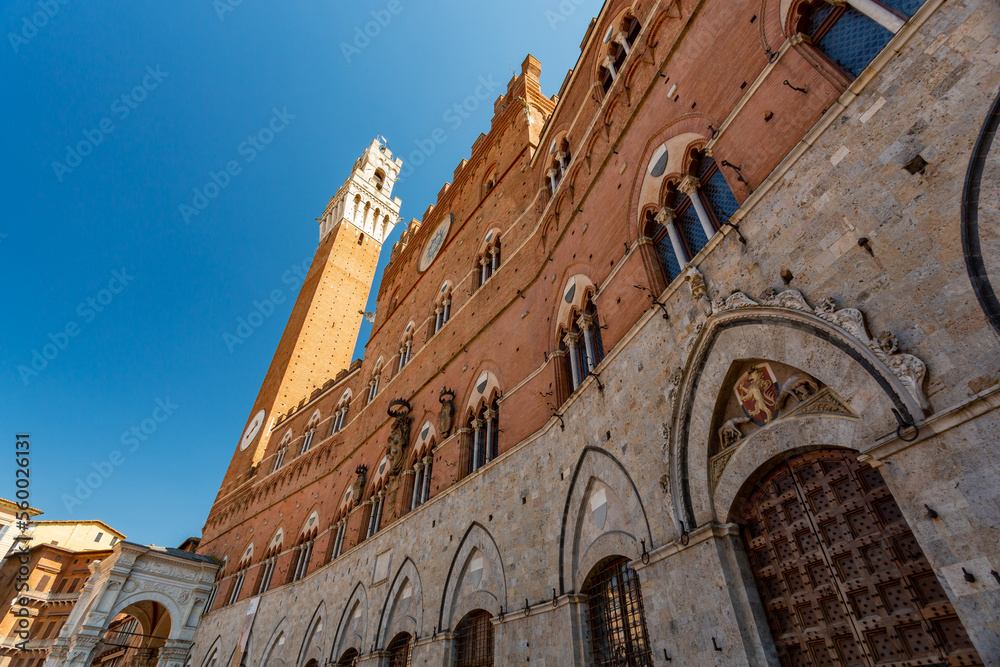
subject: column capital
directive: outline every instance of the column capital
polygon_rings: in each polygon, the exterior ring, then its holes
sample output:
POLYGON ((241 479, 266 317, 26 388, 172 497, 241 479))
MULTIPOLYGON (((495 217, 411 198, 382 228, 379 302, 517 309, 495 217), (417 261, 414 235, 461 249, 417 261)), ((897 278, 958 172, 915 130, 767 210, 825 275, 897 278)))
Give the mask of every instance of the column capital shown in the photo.
POLYGON ((699 179, 691 175, 687 175, 679 182, 677 189, 685 194, 692 195, 694 191, 701 187, 699 179))
POLYGON ((584 313, 578 317, 577 322, 581 329, 585 331, 589 330, 593 324, 593 318, 590 314, 584 313))
POLYGON ((571 349, 575 348, 579 339, 579 334, 571 332, 564 335, 563 342, 571 349))
POLYGON ((654 217, 654 221, 662 225, 667 225, 676 219, 676 210, 665 206, 660 208, 654 217))

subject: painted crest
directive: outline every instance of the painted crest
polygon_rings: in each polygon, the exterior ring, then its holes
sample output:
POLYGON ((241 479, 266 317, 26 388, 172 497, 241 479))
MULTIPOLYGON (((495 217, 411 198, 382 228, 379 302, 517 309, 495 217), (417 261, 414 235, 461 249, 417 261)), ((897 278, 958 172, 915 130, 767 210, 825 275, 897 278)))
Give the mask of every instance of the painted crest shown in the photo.
POLYGON ((762 363, 751 366, 737 381, 734 388, 737 398, 744 412, 749 419, 759 426, 763 426, 776 418, 778 413, 778 387, 774 373, 768 364, 762 363))

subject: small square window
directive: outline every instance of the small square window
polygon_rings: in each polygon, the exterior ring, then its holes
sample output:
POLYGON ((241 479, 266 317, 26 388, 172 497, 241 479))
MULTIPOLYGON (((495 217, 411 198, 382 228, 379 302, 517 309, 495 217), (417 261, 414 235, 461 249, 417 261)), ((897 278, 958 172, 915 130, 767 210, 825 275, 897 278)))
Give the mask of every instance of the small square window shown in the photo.
POLYGON ((94 542, 99 542, 103 536, 103 532, 99 532, 96 536, 94 542))
POLYGON ((117 543, 118 539, 117 537, 113 536, 112 536, 110 544, 113 546, 117 543))

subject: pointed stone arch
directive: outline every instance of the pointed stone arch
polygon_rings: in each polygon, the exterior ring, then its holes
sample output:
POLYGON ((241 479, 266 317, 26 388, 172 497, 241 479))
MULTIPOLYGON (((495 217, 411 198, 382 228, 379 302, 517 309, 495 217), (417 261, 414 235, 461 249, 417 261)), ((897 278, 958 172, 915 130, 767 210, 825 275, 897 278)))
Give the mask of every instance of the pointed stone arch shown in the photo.
POLYGON ((560 533, 560 558, 559 565, 560 595, 571 591, 578 592, 591 568, 607 556, 623 555, 637 560, 642 554, 642 542, 645 541, 647 550, 653 550, 653 541, 646 510, 634 481, 620 461, 607 451, 596 447, 585 447, 576 464, 565 503, 560 533))
POLYGON ((264 649, 260 657, 259 667, 284 667, 293 663, 288 659, 291 652, 290 641, 291 634, 290 627, 287 617, 282 617, 264 644, 264 649))
POLYGON ((490 363, 489 367, 480 367, 478 374, 474 375, 476 379, 468 392, 468 398, 463 412, 459 415, 461 424, 467 420, 469 416, 476 413, 484 404, 488 404, 494 397, 500 394, 502 385, 494 371, 496 366, 490 363))
POLYGON ((479 608, 496 614, 501 606, 508 609, 506 580, 501 554, 493 537, 487 529, 477 522, 473 522, 464 535, 450 565, 439 614, 438 632, 451 629, 469 612, 479 608))
POLYGON ((218 635, 209 647, 199 667, 222 667, 221 660, 223 654, 222 645, 222 640, 221 635, 218 635))
POLYGON ((351 648, 355 649, 360 653, 364 652, 366 638, 365 636, 368 625, 369 611, 367 592, 363 584, 359 582, 355 587, 341 615, 330 655, 330 662, 336 662, 345 651, 351 648))
POLYGON ((301 645, 296 663, 297 667, 302 667, 310 660, 314 659, 320 664, 324 663, 323 656, 326 655, 324 641, 329 624, 325 602, 321 601, 311 617, 301 645))
POLYGON ((423 609, 422 588, 419 573, 414 562, 408 556, 398 570, 389 589, 381 611, 375 639, 377 647, 385 647, 391 639, 402 631, 414 637, 418 636, 423 620, 422 615, 423 609))
POLYGON ((740 292, 714 304, 714 313, 706 322, 694 345, 681 381, 672 418, 669 464, 670 483, 676 514, 688 530, 711 521, 725 522, 743 481, 735 478, 743 471, 753 470, 778 453, 807 447, 830 444, 831 428, 841 443, 863 452, 882 436, 895 432, 898 426, 893 410, 909 423, 921 418, 923 363, 913 357, 885 351, 867 333, 861 312, 848 308, 834 311, 831 301, 815 311, 794 289, 756 302, 740 292), (712 433, 714 410, 733 364, 737 360, 773 360, 800 370, 831 389, 857 419, 848 420, 816 415, 791 427, 780 421, 757 438, 760 446, 738 448, 714 484, 710 468, 716 434, 712 433), (902 357, 907 365, 898 377, 888 364, 899 365, 902 357))

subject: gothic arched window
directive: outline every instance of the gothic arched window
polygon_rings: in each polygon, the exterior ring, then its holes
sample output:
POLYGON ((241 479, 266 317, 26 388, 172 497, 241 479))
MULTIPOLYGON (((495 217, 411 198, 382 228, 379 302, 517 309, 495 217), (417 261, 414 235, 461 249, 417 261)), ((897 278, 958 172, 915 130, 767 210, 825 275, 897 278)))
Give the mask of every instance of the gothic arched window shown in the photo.
POLYGON ((491 230, 487 235, 484 242, 484 249, 476 256, 476 264, 474 268, 476 272, 476 288, 481 287, 496 271, 501 263, 501 249, 499 232, 496 230, 491 230))
POLYGON ((348 389, 341 398, 335 411, 332 419, 331 426, 330 435, 340 432, 344 427, 350 406, 351 394, 348 389))
POLYGON ((433 457, 431 453, 434 446, 434 440, 431 440, 426 446, 424 450, 415 457, 414 466, 414 483, 411 500, 411 512, 424 503, 429 499, 430 483, 432 478, 433 466, 433 457))
POLYGON ((299 543, 293 550, 296 554, 295 567, 290 577, 290 581, 293 582, 303 578, 307 573, 310 560, 318 529, 314 528, 312 530, 301 537, 299 543))
POLYGON ((482 610, 477 610, 469 613, 460 621, 456 629, 456 667, 492 667, 494 663, 494 630, 490 614, 482 610))
POLYGON ((627 58, 641 30, 641 25, 634 16, 625 15, 613 23, 605 34, 604 39, 604 47, 599 53, 599 62, 598 77, 604 93, 608 92, 620 73, 622 66, 627 58))
POLYGON ((601 326, 596 307, 591 298, 588 298, 585 312, 572 315, 570 327, 562 336, 561 349, 565 358, 564 371, 568 379, 571 393, 591 374, 604 357, 603 342, 600 333, 601 326))
POLYGON ((397 635, 387 647, 387 651, 389 654, 389 667, 410 667, 412 658, 411 651, 413 639, 409 634, 404 632, 397 635))
POLYGON ((800 15, 797 31, 808 35, 815 46, 852 78, 856 78, 878 54, 921 4, 924 0, 873 0, 861 2, 849 0, 839 5, 823 2, 809 3, 799 9, 800 15))
POLYGON ((397 373, 401 371, 409 362, 411 357, 413 344, 413 331, 414 325, 412 321, 407 325, 399 350, 399 359, 397 373))
POLYGON ((657 251, 668 282, 679 275, 682 267, 696 255, 739 208, 738 202, 714 159, 700 151, 692 155, 689 173, 678 182, 668 185, 660 210, 655 213, 647 213, 647 226, 655 222, 661 228, 647 230, 657 244, 657 251))
POLYGON ((358 650, 351 648, 343 653, 337 663, 336 663, 338 667, 354 667, 359 656, 358 650))
POLYGON ((596 667, 616 667, 623 665, 638 667, 652 667, 653 663, 639 582, 636 574, 625 557, 609 557, 598 563, 588 576, 582 591, 587 597, 590 641, 590 663, 596 667))
POLYGON ((440 289, 439 296, 435 303, 435 322, 433 332, 436 334, 447 322, 450 318, 452 298, 452 288, 450 282, 446 282, 440 289))
POLYGON ((550 194, 554 194, 565 176, 572 158, 568 137, 564 133, 554 140, 550 148, 550 161, 549 168, 546 174, 548 178, 550 194))
POLYGON ((470 415, 468 423, 468 442, 467 447, 469 463, 466 474, 474 472, 498 456, 499 414, 499 400, 495 394, 489 401, 482 404, 478 411, 470 415))

